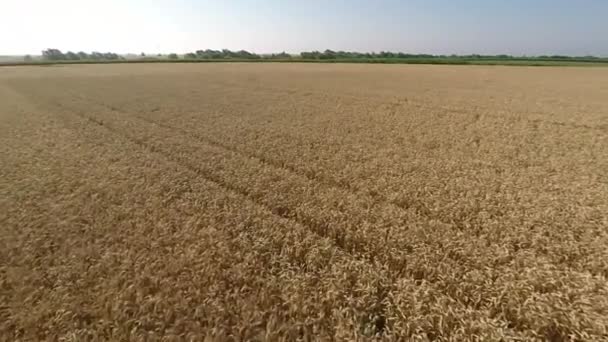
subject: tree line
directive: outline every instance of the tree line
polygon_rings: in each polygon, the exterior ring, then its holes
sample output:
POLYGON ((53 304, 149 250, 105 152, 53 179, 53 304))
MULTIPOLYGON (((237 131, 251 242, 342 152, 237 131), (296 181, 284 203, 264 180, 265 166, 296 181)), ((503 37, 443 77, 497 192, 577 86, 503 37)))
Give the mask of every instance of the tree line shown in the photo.
POLYGON ((78 52, 74 52, 70 51, 64 53, 58 49, 47 49, 42 51, 42 55, 43 59, 48 60, 54 61, 85 60, 119 60, 125 58, 115 53, 109 52, 101 53, 103 52, 95 52, 87 53, 82 51, 78 52))
POLYGON ((194 52, 188 53, 184 55, 184 59, 287 59, 293 57, 285 52, 283 52, 276 54, 262 55, 251 52, 244 50, 232 51, 228 49, 217 50, 207 49, 205 50, 198 50, 194 52))
MULTIPOLYGON (((299 58, 305 60, 368 60, 413 59, 427 60, 436 59, 465 60, 539 60, 568 61, 608 61, 608 59, 591 56, 580 57, 557 55, 548 55, 529 57, 520 57, 503 54, 497 55, 481 55, 477 54, 465 55, 447 55, 415 54, 387 51, 373 52, 334 51, 328 49, 324 51, 304 51, 297 56, 291 55, 285 52, 261 55, 244 50, 233 51, 228 49, 217 50, 205 49, 180 55, 173 53, 166 55, 166 58, 175 60, 182 58, 188 60, 204 59, 209 60, 234 59, 241 60, 283 59, 299 58)), ((94 60, 125 60, 124 56, 110 52, 93 52, 89 53, 69 51, 65 53, 57 49, 47 49, 42 52, 42 58, 46 60, 55 61, 94 60)), ((141 53, 139 58, 148 59, 163 58, 161 54, 151 56, 141 53)), ((24 60, 31 61, 32 57, 28 55, 24 60)))
POLYGON ((521 57, 504 54, 492 55, 482 55, 478 54, 462 55, 444 55, 422 54, 414 54, 399 52, 382 51, 380 52, 369 52, 335 51, 329 49, 322 52, 318 51, 301 52, 300 57, 304 59, 322 60, 341 59, 347 60, 350 59, 445 59, 492 60, 527 59, 552 60, 604 60, 605 58, 590 56, 574 56, 552 55, 545 55, 529 57, 521 57))
MULTIPOLYGON (((233 51, 228 49, 217 50, 207 49, 184 54, 181 58, 188 59, 251 59, 274 58, 279 58, 284 59, 292 56, 284 52, 277 54, 261 55, 244 50, 233 51)), ((124 57, 115 53, 108 52, 104 53, 96 52, 87 53, 83 52, 75 52, 69 51, 65 53, 58 49, 51 48, 42 51, 42 56, 43 60, 56 61, 85 60, 118 60, 125 59, 124 57)), ((151 59, 163 57, 161 54, 148 56, 144 53, 140 53, 140 58, 151 59)), ((171 53, 165 56, 170 59, 179 59, 181 56, 175 53, 171 53)), ((25 56, 26 61, 32 61, 32 56, 25 56)))

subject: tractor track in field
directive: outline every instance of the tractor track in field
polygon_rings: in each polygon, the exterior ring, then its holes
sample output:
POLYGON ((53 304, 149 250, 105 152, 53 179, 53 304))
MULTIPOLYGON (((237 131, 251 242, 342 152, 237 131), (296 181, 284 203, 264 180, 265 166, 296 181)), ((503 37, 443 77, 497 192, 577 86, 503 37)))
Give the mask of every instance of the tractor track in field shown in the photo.
MULTIPOLYGON (((320 176, 315 173, 301 171, 294 166, 284 162, 279 162, 261 155, 245 152, 234 147, 204 135, 183 128, 168 124, 139 115, 131 113, 121 109, 113 107, 86 97, 78 96, 87 103, 94 103, 105 108, 110 111, 120 113, 143 121, 149 124, 164 128, 190 137, 206 144, 223 149, 241 156, 252 159, 263 164, 276 168, 324 185, 331 188, 346 192, 364 199, 371 199, 374 206, 398 208, 406 211, 412 208, 403 204, 392 202, 383 197, 379 194, 365 194, 352 188, 346 184, 327 177, 320 176)), ((441 220, 437 217, 428 214, 416 208, 416 214, 431 220, 439 221, 444 224, 451 224, 441 220)))
MULTIPOLYGON (((346 245, 344 240, 339 238, 334 237, 327 233, 327 227, 295 218, 291 215, 289 210, 282 208, 273 207, 258 200, 257 196, 252 196, 251 192, 241 187, 235 186, 181 158, 173 156, 155 145, 138 138, 124 134, 119 130, 114 128, 106 122, 97 119, 82 112, 65 106, 55 102, 54 105, 65 110, 81 119, 86 121, 93 125, 104 129, 120 138, 128 141, 151 153, 157 154, 166 160, 185 168, 207 181, 225 190, 243 197, 265 210, 272 215, 303 227, 314 234, 322 238, 327 239, 338 249, 351 258, 365 262, 372 269, 379 267, 376 260, 358 252, 355 247, 346 245)), ((383 315, 385 303, 388 299, 390 291, 389 287, 382 286, 377 288, 376 293, 381 294, 377 304, 380 309, 375 309, 375 314, 383 315)), ((379 332, 380 334, 384 328, 381 328, 379 332)))
MULTIPOLYGON (((387 200, 379 195, 373 196, 356 191, 351 188, 333 180, 325 177, 314 176, 298 170, 294 167, 284 163, 280 163, 258 155, 244 152, 232 146, 217 141, 204 135, 195 133, 186 129, 170 125, 116 108, 80 95, 76 95, 87 104, 93 103, 110 112, 126 116, 169 131, 179 133, 206 144, 255 162, 275 169, 281 173, 285 173, 302 178, 306 181, 321 185, 328 191, 335 191, 342 192, 364 200, 379 213, 391 212, 392 213, 399 212, 407 217, 410 207, 387 200)), ((415 208, 414 212, 417 218, 424 220, 424 223, 433 222, 440 224, 447 231, 479 231, 483 229, 481 223, 475 222, 466 227, 459 221, 449 221, 441 218, 439 214, 432 214, 431 212, 415 208)), ((345 248, 353 255, 365 249, 369 242, 364 239, 347 242, 339 234, 331 239, 341 248, 345 248), (347 249, 350 244, 354 245, 347 249)), ((297 206, 280 206, 270 206, 271 211, 282 217, 291 218, 297 217, 297 206)), ((305 223, 316 232, 324 232, 332 225, 316 221, 311 217, 306 217, 305 223)), ((380 238, 387 242, 393 229, 407 229, 405 221, 399 225, 386 227, 380 238)), ((391 273, 395 273, 397 278, 403 277, 401 266, 395 266, 394 260, 388 259, 391 273)), ((372 218, 368 223, 377 226, 383 226, 383 218, 388 220, 388 216, 380 214, 379 219, 375 216, 371 216, 372 218)), ((257 197, 249 193, 246 187, 240 187, 242 191, 253 197, 257 197)), ((360 207, 358 203, 352 202, 352 207, 360 207)), ((372 256, 371 261, 375 263, 376 257, 372 256)), ((471 237, 479 240, 479 235, 471 237)), ((481 239, 479 243, 485 243, 481 239)))
POLYGON ((373 265, 379 260, 360 252, 360 244, 364 243, 363 241, 353 244, 349 244, 341 237, 328 234, 328 224, 320 224, 313 220, 305 220, 297 218, 293 213, 291 209, 283 206, 273 206, 267 203, 260 202, 260 197, 244 187, 236 186, 232 184, 228 183, 212 173, 208 172, 185 159, 178 157, 179 153, 172 155, 166 152, 161 148, 156 145, 141 139, 125 134, 118 129, 112 127, 111 123, 89 116, 82 111, 67 107, 58 103, 54 103, 55 106, 62 108, 90 123, 104 128, 113 134, 125 139, 150 152, 160 155, 165 159, 178 164, 197 174, 202 178, 219 186, 229 191, 247 198, 257 205, 267 210, 274 215, 281 218, 306 227, 312 232, 321 237, 329 239, 335 246, 356 259, 363 259, 373 265))

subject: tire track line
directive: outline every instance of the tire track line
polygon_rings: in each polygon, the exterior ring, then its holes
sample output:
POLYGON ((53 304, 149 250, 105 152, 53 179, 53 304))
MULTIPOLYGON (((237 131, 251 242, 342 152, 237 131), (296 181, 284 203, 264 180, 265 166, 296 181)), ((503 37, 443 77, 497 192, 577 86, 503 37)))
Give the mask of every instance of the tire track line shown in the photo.
MULTIPOLYGON (((276 214, 267 206, 256 201, 245 191, 240 190, 222 181, 215 180, 205 174, 200 172, 199 168, 188 163, 183 163, 181 159, 172 157, 168 154, 162 151, 151 144, 147 143, 140 139, 135 138, 122 133, 120 131, 110 127, 104 122, 64 106, 58 103, 55 103, 56 106, 63 108, 69 113, 77 117, 86 122, 93 124, 97 127, 101 128, 151 153, 160 155, 166 160, 173 164, 183 167, 199 176, 204 180, 235 195, 246 198, 246 200, 266 211, 269 215, 274 216, 296 225, 306 228, 314 234, 323 238, 327 237, 317 234, 316 232, 300 222, 291 218, 276 214)), ((179 192, 176 197, 183 197, 185 192, 179 192)), ((184 213, 179 207, 175 207, 178 211, 184 213)), ((338 248, 343 252, 348 252, 343 249, 338 248)), ((188 190, 192 191, 192 187, 188 187, 188 190)), ((350 253, 346 255, 354 257, 350 253)))
MULTIPOLYGON (((287 167, 281 166, 241 151, 231 146, 226 146, 220 143, 216 143, 214 139, 209 139, 209 143, 194 133, 185 129, 171 126, 124 111, 110 108, 102 104, 96 103, 100 106, 108 109, 113 112, 117 112, 126 116, 140 120, 152 125, 158 126, 174 132, 178 132, 198 140, 204 143, 219 147, 231 153, 256 160, 263 164, 268 165, 274 168, 287 171, 296 175, 329 187, 329 189, 335 189, 347 192, 359 197, 364 197, 364 195, 338 185, 328 184, 319 178, 313 178, 295 171, 287 167)), ((419 275, 402 272, 402 268, 394 264, 394 260, 388 256, 379 254, 378 258, 368 256, 366 259, 373 263, 379 261, 387 265, 390 273, 398 279, 416 279, 422 277, 419 275)), ((421 214, 422 218, 428 221, 434 221, 444 225, 448 225, 455 230, 466 230, 474 231, 481 228, 482 224, 476 223, 468 228, 457 222, 453 223, 425 214, 421 214)), ((356 254, 362 246, 352 243, 348 244, 338 236, 330 236, 337 246, 345 249, 351 254, 356 254)), ((282 217, 292 217, 289 210, 285 211, 281 209, 264 204, 274 213, 282 217)), ((379 202, 372 205, 381 208, 384 206, 393 207, 404 209, 389 202, 379 202)), ((327 226, 323 226, 319 227, 315 222, 307 222, 306 226, 322 231, 326 230, 327 226)), ((396 227, 390 227, 385 238, 386 241, 391 234, 391 229, 396 227)), ((481 239, 478 235, 472 234, 471 239, 481 239)), ((383 221, 377 220, 372 222, 375 224, 383 221)), ((329 236, 322 232, 321 236, 329 236)), ((426 281, 433 283, 432 279, 426 281)), ((88 101, 85 97, 84 102, 88 101)))
MULTIPOLYGON (((331 239, 340 249, 344 249, 348 254, 353 255, 353 258, 364 261, 372 265, 377 265, 376 260, 364 254, 357 253, 357 248, 353 248, 353 245, 344 244, 344 241, 335 240, 335 236, 327 235, 324 228, 321 228, 321 233, 318 232, 319 227, 314 225, 308 224, 303 221, 296 219, 292 219, 297 223, 301 224, 317 235, 331 239)), ((267 209, 272 213, 277 214, 283 218, 282 214, 287 214, 286 218, 291 219, 289 213, 277 213, 273 210, 277 209, 271 204, 266 204, 258 202, 253 195, 246 188, 235 186, 220 179, 219 180, 224 187, 234 187, 236 192, 249 197, 255 202, 267 209)), ((402 274, 395 274, 390 271, 394 270, 394 265, 381 255, 379 259, 385 261, 387 266, 389 278, 394 285, 394 279, 401 279, 416 280, 425 279, 426 276, 423 272, 417 275, 408 273, 402 274)), ((387 302, 390 303, 390 298, 392 285, 388 285, 387 287, 383 287, 379 294, 379 303, 387 302)), ((446 288, 440 283, 435 286, 433 278, 426 280, 428 286, 434 288, 440 293, 450 296, 450 290, 446 288)), ((382 318, 383 317, 384 307, 380 304, 377 311, 382 318)), ((179 161, 179 165, 190 164, 186 166, 197 167, 186 162, 179 161)), ((148 144, 142 140, 142 147, 149 148, 148 144)), ((105 124, 101 121, 94 119, 92 121, 102 125, 105 124)), ((159 152, 167 158, 168 156, 166 152, 162 152, 162 147, 159 152)), ((463 303, 463 307, 469 307, 469 304, 463 303)), ((132 115, 122 112, 129 117, 133 117, 132 115)), ((126 136, 124 134, 116 133, 122 136, 126 136)), ((215 178, 212 171, 211 176, 215 178)), ((170 132, 175 130, 169 130, 170 132)))
POLYGON ((308 228, 311 231, 320 237, 329 239, 340 249, 354 257, 359 254, 354 250, 345 245, 343 240, 335 238, 326 233, 324 227, 318 227, 305 222, 294 219, 289 213, 260 202, 253 196, 251 192, 242 187, 235 186, 204 170, 178 156, 180 154, 172 155, 164 151, 153 144, 148 143, 144 139, 140 139, 123 133, 119 130, 112 127, 106 122, 84 114, 82 111, 67 107, 59 103, 52 103, 56 106, 62 108, 79 117, 97 126, 101 126, 113 134, 122 138, 152 153, 160 155, 165 159, 182 166, 201 177, 201 178, 227 190, 235 194, 245 197, 257 205, 265 209, 273 215, 308 228))
MULTIPOLYGON (((363 259, 379 268, 384 268, 381 263, 387 263, 390 272, 400 276, 405 266, 398 267, 400 263, 390 262, 397 260, 406 261, 401 257, 396 259, 391 255, 387 256, 383 254, 372 254, 368 252, 379 251, 367 240, 363 240, 359 237, 346 236, 348 229, 331 229, 332 225, 340 225, 339 221, 333 224, 315 219, 309 215, 295 215, 295 209, 282 206, 276 206, 271 203, 263 203, 258 200, 259 196, 243 186, 236 186, 225 181, 211 172, 200 168, 181 157, 177 154, 173 155, 156 146, 145 141, 123 133, 118 129, 110 126, 107 122, 91 117, 81 110, 68 107, 61 103, 53 102, 54 105, 71 111, 76 115, 97 125, 102 126, 115 134, 123 137, 152 152, 162 154, 165 158, 184 166, 190 169, 203 178, 222 186, 226 189, 246 197, 257 204, 265 208, 275 215, 298 223, 306 227, 311 231, 321 237, 330 239, 334 245, 357 259, 363 259)), ((386 229, 385 240, 391 236, 390 231, 386 229)), ((228 151, 233 154, 239 154, 228 151)))
POLYGON ((351 187, 338 181, 312 173, 300 170, 288 163, 280 162, 265 157, 261 155, 245 152, 233 146, 226 144, 220 142, 207 136, 187 130, 183 128, 167 124, 154 120, 116 108, 80 95, 76 95, 86 102, 91 102, 103 107, 110 111, 124 114, 124 115, 138 119, 150 124, 186 135, 203 143, 234 153, 243 157, 251 159, 272 167, 283 170, 334 189, 350 193, 352 195, 362 198, 373 199, 373 205, 377 207, 383 206, 405 211, 407 211, 413 208, 418 216, 431 220, 435 220, 447 225, 452 225, 453 223, 447 222, 433 215, 429 215, 426 211, 388 200, 380 194, 366 194, 355 190, 351 187))
MULTIPOLYGON (((369 195, 362 193, 331 179, 301 172, 294 167, 284 163, 278 163, 264 157, 242 151, 232 146, 224 144, 215 140, 182 128, 166 124, 104 104, 81 95, 74 94, 72 95, 78 97, 86 103, 93 103, 112 112, 117 113, 146 122, 148 124, 156 126, 188 136, 201 142, 252 160, 276 169, 304 178, 309 181, 322 185, 329 190, 334 190, 341 191, 366 200, 371 199, 372 207, 377 209, 379 213, 399 211, 405 216, 408 217, 408 210, 413 210, 418 218, 427 221, 433 221, 449 229, 460 231, 467 229, 465 225, 456 221, 449 221, 442 218, 437 215, 433 215, 429 210, 424 210, 428 207, 422 203, 422 209, 414 204, 410 207, 405 204, 399 204, 387 200, 379 194, 375 195, 369 195)), ((290 217, 292 213, 288 208, 283 207, 273 209, 279 216, 286 217, 290 217)), ((388 241, 389 237, 393 235, 393 230, 396 228, 405 230, 405 227, 397 227, 391 226, 386 229, 383 237, 385 241, 388 241)), ((380 220, 374 219, 370 222, 378 226, 384 221, 389 219, 383 214, 380 220)), ((483 228, 479 222, 471 225, 469 230, 474 231, 478 231, 483 228)), ((335 240, 337 244, 343 247, 346 243, 341 236, 337 236, 335 240)), ((364 245, 362 242, 358 243, 350 242, 355 244, 354 250, 362 249, 364 245)), ((311 225, 318 225, 314 222, 310 222, 311 225)), ((327 229, 327 226, 322 225, 323 229, 327 229)), ((354 202, 352 206, 357 206, 354 202)))
MULTIPOLYGON (((407 230, 407 226, 386 226, 384 222, 390 222, 390 216, 382 214, 385 212, 392 213, 396 211, 401 213, 404 217, 409 217, 408 207, 387 201, 379 195, 372 196, 361 193, 344 186, 337 182, 323 177, 311 176, 300 171, 283 163, 280 164, 259 156, 241 151, 233 146, 226 145, 204 136, 200 136, 188 130, 169 125, 118 109, 80 95, 73 94, 86 103, 93 103, 112 112, 121 114, 170 131, 180 133, 206 144, 234 154, 270 167, 324 186, 330 191, 344 192, 359 198, 367 200, 371 203, 371 207, 376 209, 380 216, 379 218, 371 215, 364 220, 377 227, 377 233, 385 227, 381 237, 387 246, 396 229, 407 230)), ((420 209, 416 208, 415 213, 417 220, 422 220, 426 222, 434 222, 453 231, 460 231, 466 228, 458 222, 451 222, 447 221, 420 209)), ((337 245, 348 250, 352 254, 373 246, 367 241, 360 241, 352 238, 347 242, 343 233, 331 237, 337 245)), ((373 255, 368 257, 372 263, 377 259, 388 264, 391 272, 395 272, 398 277, 403 276, 403 267, 395 266, 393 257, 378 253, 378 259, 373 255)), ((286 218, 296 216, 293 209, 287 206, 271 207, 272 212, 286 218)), ((321 231, 328 230, 331 224, 317 222, 312 219, 306 219, 306 224, 321 231)), ((410 254, 409 247, 405 247, 405 253, 410 254)), ((361 207, 352 201, 352 207, 361 207)), ((405 262, 402 256, 395 259, 405 262)), ((242 190, 251 196, 244 187, 242 190)), ((477 224, 472 229, 479 229, 477 224)))
MULTIPOLYGON (((107 123, 85 114, 82 111, 67 107, 59 103, 52 103, 56 106, 67 110, 74 115, 90 123, 104 128, 112 134, 130 142, 151 153, 157 154, 169 161, 183 167, 197 175, 203 179, 233 194, 244 197, 255 205, 265 210, 268 214, 285 220, 291 224, 302 227, 311 232, 315 235, 327 240, 345 255, 352 259, 362 262, 370 268, 384 272, 388 267, 390 270, 390 263, 385 268, 374 258, 370 258, 368 254, 359 253, 355 245, 347 245, 345 240, 334 237, 330 231, 329 235, 325 227, 293 218, 288 212, 283 212, 267 204, 261 203, 248 190, 241 187, 235 186, 179 157, 175 157, 159 148, 141 139, 125 134, 107 124, 107 123)), ((371 310, 376 316, 383 319, 386 315, 386 305, 393 286, 391 281, 384 283, 380 283, 375 285, 378 298, 377 303, 371 310)), ((385 328, 383 324, 382 326, 378 326, 378 332, 382 333, 385 328)), ((388 279, 390 281, 392 272, 389 272, 388 279)))
MULTIPOLYGON (((334 241, 336 245, 348 250, 349 253, 356 254, 361 250, 365 250, 365 246, 370 247, 377 253, 377 257, 371 256, 367 256, 367 260, 373 263, 378 260, 382 263, 387 264, 390 272, 400 279, 415 279, 421 277, 411 273, 403 266, 399 265, 400 261, 405 263, 412 251, 400 251, 405 253, 405 259, 402 254, 397 256, 396 259, 383 253, 380 253, 377 245, 370 241, 360 242, 351 241, 345 242, 340 235, 331 235, 324 232, 330 227, 327 225, 320 225, 316 222, 304 217, 300 217, 301 222, 312 229, 323 232, 318 235, 328 236, 334 241)), ((129 117, 146 122, 151 125, 159 126, 173 132, 179 132, 195 138, 194 134, 190 131, 176 128, 131 114, 124 111, 114 109, 112 112, 117 112, 129 117)), ((477 223, 471 227, 465 228, 457 223, 446 223, 446 222, 428 215, 421 215, 426 223, 436 222, 443 225, 443 227, 449 226, 453 231, 467 229, 473 231, 481 226, 477 223)), ((262 204, 267 207, 274 213, 282 217, 292 217, 290 208, 279 208, 271 204, 262 204)), ((397 226, 393 226, 386 230, 385 243, 386 248, 394 247, 400 247, 400 245, 393 243, 386 243, 391 236, 391 232, 393 228, 399 228, 405 230, 405 227, 397 226)), ((314 178, 307 177, 296 172, 291 172, 289 169, 270 164, 270 166, 279 170, 285 170, 296 175, 323 185, 327 185, 314 178)), ((382 230, 382 217, 378 220, 372 220, 371 223, 375 226, 374 231, 378 232, 382 230)), ((256 160, 256 159, 232 147, 230 150, 224 149, 233 154, 247 157, 256 160)), ((356 193, 348 190, 338 186, 339 187, 329 187, 329 189, 340 190, 350 193, 358 197, 363 197, 356 193)), ((388 203, 373 203, 374 206, 379 208, 388 207, 395 207, 388 203)), ((247 189, 242 187, 236 187, 251 196, 247 189)), ((471 239, 482 239, 484 238, 472 234, 471 239)), ((354 207, 358 206, 356 202, 351 202, 354 207)), ((403 246, 404 250, 410 247, 403 246)), ((106 106, 100 105, 99 106, 106 108, 106 106)), ((450 234, 447 230, 445 234, 450 234)), ((263 164, 261 160, 257 160, 263 164)))
MULTIPOLYGON (((371 195, 362 193, 329 178, 302 172, 294 167, 286 163, 279 163, 270 159, 254 154, 244 152, 232 146, 222 143, 203 135, 178 127, 170 125, 119 109, 91 99, 81 95, 73 94, 87 103, 92 102, 110 111, 143 121, 151 125, 153 125, 188 136, 201 142, 227 151, 243 157, 251 159, 273 168, 284 171, 322 185, 331 190, 343 191, 359 198, 368 200, 371 199, 372 206, 382 212, 388 209, 388 212, 400 211, 406 217, 409 210, 413 211, 418 218, 428 221, 433 221, 451 229, 461 231, 467 229, 473 231, 481 231, 482 225, 476 222, 468 228, 463 223, 456 221, 449 221, 431 213, 425 204, 417 205, 418 201, 412 202, 411 206, 386 200, 381 194, 371 195)), ((284 218, 290 216, 291 212, 288 208, 278 208, 274 211, 284 218)), ((386 242, 393 234, 393 228, 406 229, 404 228, 391 226, 386 229, 383 237, 386 242)), ((341 246, 346 244, 339 235, 336 240, 341 246)), ((378 224, 382 220, 374 220, 372 224, 378 224)), ((363 247, 361 242, 356 249, 363 247)), ((311 225, 316 225, 312 221, 311 225)))

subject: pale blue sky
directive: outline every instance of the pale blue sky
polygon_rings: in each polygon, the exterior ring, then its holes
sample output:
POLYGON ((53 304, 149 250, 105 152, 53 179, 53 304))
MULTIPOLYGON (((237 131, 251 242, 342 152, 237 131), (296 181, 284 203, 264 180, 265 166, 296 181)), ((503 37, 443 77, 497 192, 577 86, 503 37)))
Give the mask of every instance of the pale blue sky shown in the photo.
POLYGON ((70 50, 156 53, 183 52, 209 48, 244 49, 260 53, 285 51, 290 52, 331 49, 336 50, 376 51, 385 50, 415 53, 451 54, 504 54, 524 55, 555 54, 608 56, 608 0, 459 0, 367 0, 309 0, 305 1, 253 0, 212 1, 204 0, 114 0, 97 1, 77 0, 2 0, 0 7, 0 55, 36 53, 48 47, 70 50))

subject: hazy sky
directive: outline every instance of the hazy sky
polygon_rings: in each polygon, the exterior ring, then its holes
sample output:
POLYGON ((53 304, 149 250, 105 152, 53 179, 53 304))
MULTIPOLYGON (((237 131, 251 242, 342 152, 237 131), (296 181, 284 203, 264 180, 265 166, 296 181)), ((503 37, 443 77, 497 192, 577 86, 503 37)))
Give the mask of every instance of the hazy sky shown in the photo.
POLYGON ((305 1, 273 0, 106 0, 100 1, 78 0, 0 0, 0 54, 39 54, 41 50, 50 47, 68 50, 127 52, 185 52, 208 48, 244 49, 260 53, 271 52, 333 49, 340 50, 375 51, 385 50, 415 53, 456 54, 494 54, 535 55, 542 54, 597 55, 608 56, 608 0, 367 0, 309 0, 305 1))

